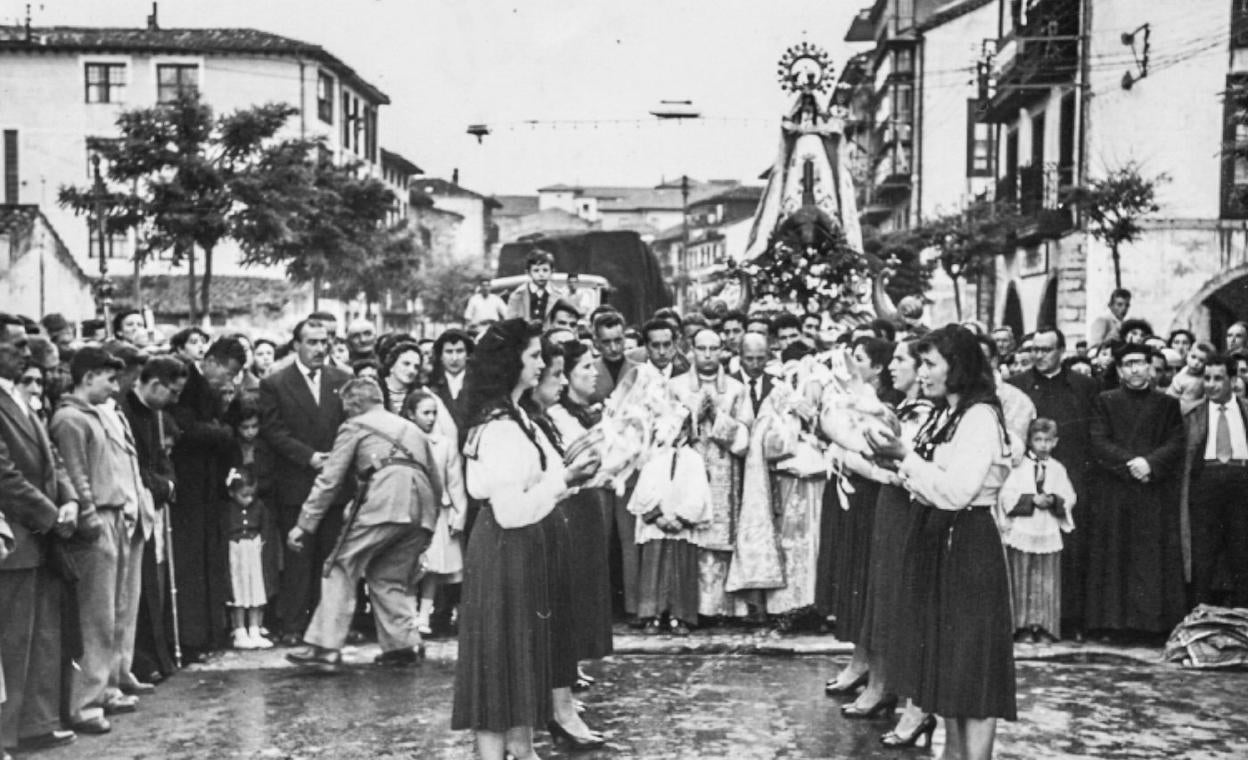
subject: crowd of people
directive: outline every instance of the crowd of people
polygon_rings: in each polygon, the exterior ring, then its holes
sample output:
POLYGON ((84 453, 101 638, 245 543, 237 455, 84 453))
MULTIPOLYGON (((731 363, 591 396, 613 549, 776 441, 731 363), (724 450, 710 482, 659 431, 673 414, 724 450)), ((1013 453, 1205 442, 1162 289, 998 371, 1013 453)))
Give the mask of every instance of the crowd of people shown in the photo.
POLYGON ((385 667, 419 663, 425 636, 459 636, 452 727, 475 731, 483 758, 530 757, 535 727, 577 748, 601 746, 603 737, 584 722, 573 694, 595 682, 585 665, 612 652, 613 624, 625 623, 647 635, 680 636, 714 625, 828 631, 855 645, 853 658, 826 686, 847 717, 899 716, 881 740, 891 747, 929 741, 941 715, 955 757, 990 757, 997 718, 1015 719, 1013 643, 1091 636, 1156 641, 1198 603, 1248 604, 1248 401, 1248 324, 1231 325, 1223 353, 1184 329, 1159 338, 1145 321, 1127 318, 1131 294, 1118 290, 1087 341, 1071 346, 1053 325, 1022 336, 970 322, 935 329, 877 320, 839 330, 820 314, 659 311, 637 326, 606 304, 590 310, 549 286, 552 260, 540 251, 528 261, 529 280, 505 301, 482 291, 470 305, 465 325, 423 340, 355 320, 341 337, 333 314, 311 313, 282 341, 189 328, 155 342, 141 312, 123 309, 104 327, 0 314, 0 739, 5 749, 32 750, 103 732, 178 667, 226 648, 296 647, 286 657, 303 668, 336 669, 346 643, 376 636, 385 667), (596 425, 638 372, 655 373, 688 415, 681 433, 654 451, 624 488, 583 487, 602 463, 596 425), (897 423, 865 430, 860 447, 846 446, 839 366, 897 423))

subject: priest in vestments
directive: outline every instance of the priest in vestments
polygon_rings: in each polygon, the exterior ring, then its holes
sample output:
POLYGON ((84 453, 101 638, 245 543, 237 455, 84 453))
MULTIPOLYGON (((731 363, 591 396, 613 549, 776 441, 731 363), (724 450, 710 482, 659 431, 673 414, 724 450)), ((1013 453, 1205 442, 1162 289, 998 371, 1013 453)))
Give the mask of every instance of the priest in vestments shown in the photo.
POLYGON ((1087 524, 1088 557, 1085 617, 1088 630, 1156 634, 1168 633, 1185 613, 1179 508, 1184 451, 1184 426, 1178 400, 1152 388, 1151 368, 1152 348, 1130 344, 1123 346, 1115 357, 1121 387, 1101 393, 1095 401, 1090 436, 1093 464, 1087 524))

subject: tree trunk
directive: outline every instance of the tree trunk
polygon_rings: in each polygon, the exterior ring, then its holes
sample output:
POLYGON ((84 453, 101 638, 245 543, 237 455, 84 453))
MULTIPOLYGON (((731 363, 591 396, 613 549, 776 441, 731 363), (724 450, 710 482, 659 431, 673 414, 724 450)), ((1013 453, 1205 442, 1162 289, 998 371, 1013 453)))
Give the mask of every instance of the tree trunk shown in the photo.
POLYGON ((178 244, 185 246, 186 251, 185 257, 187 262, 188 270, 188 320, 191 325, 197 324, 197 299, 195 269, 195 252, 194 245, 178 244))
POLYGON ((955 306, 955 313, 958 321, 961 322, 963 318, 962 298, 960 290, 962 278, 950 275, 953 286, 953 291, 955 306))
POLYGON ((209 246, 204 248, 204 270, 200 285, 201 303, 201 312, 205 321, 210 323, 211 318, 210 297, 210 292, 212 272, 213 247, 209 246))
POLYGON ((312 284, 312 311, 319 311, 319 295, 321 280, 321 276, 318 274, 313 277, 312 284))
POLYGON ((1115 289, 1122 289, 1122 284, 1120 266, 1120 257, 1118 243, 1111 244, 1111 254, 1114 267, 1115 283, 1115 289))

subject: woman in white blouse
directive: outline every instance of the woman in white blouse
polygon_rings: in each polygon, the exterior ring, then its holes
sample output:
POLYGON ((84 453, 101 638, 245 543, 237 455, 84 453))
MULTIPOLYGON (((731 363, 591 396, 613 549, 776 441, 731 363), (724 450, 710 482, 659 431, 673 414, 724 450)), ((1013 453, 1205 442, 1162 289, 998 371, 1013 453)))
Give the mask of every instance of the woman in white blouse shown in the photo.
POLYGON ((459 647, 451 728, 475 730, 479 755, 487 760, 502 760, 506 752, 521 760, 536 757, 532 744, 532 728, 547 725, 553 717, 549 663, 550 641, 545 541, 540 523, 552 510, 568 487, 592 475, 599 463, 591 450, 567 465, 519 404, 523 395, 537 385, 543 369, 538 327, 518 318, 492 325, 476 348, 466 377, 467 413, 471 426, 464 448, 468 493, 483 502, 467 547, 459 628, 459 647))
POLYGON ((900 692, 911 695, 918 706, 945 719, 946 748, 943 756, 949 760, 984 760, 991 758, 997 718, 1016 719, 1015 684, 1009 589, 1004 553, 991 510, 1010 468, 1011 450, 990 368, 973 334, 955 324, 930 333, 919 342, 919 381, 925 395, 937 404, 937 410, 916 436, 914 444, 888 433, 871 433, 868 440, 878 457, 896 460, 901 481, 923 511, 907 536, 903 599, 914 615, 914 634, 906 647, 908 661, 895 666, 900 692))

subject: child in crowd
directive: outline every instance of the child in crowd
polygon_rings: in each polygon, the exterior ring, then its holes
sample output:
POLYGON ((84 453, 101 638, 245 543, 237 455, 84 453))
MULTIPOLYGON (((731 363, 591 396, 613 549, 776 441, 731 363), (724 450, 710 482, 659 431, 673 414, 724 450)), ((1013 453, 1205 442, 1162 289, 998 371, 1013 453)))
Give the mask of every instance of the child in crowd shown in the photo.
POLYGON ((1000 491, 995 513, 1006 552, 1011 581, 1016 642, 1028 639, 1033 643, 1056 640, 1061 618, 1060 602, 1062 533, 1075 529, 1071 514, 1076 496, 1065 467, 1050 456, 1058 441, 1058 426, 1053 420, 1038 417, 1028 428, 1027 454, 1006 479, 1000 491))
POLYGON ((712 515, 712 497, 704 460, 691 444, 691 423, 687 418, 684 428, 673 446, 656 449, 640 473, 628 506, 630 512, 639 517, 636 524, 636 542, 641 548, 638 615, 644 622, 644 633, 655 635, 667 630, 676 635, 686 636, 697 620, 699 601, 699 567, 698 548, 693 542, 693 528, 708 521, 712 515), (661 619, 665 614, 668 618, 667 627, 661 619))
POLYGON ((1183 414, 1201 403, 1205 399, 1204 376, 1205 365, 1216 352, 1208 343, 1198 343, 1189 349, 1185 361, 1185 367, 1177 373, 1166 391, 1168 395, 1179 399, 1183 414))
POLYGON ((263 545, 262 533, 268 518, 268 511, 256 495, 256 479, 250 467, 231 468, 226 483, 229 496, 228 512, 229 522, 229 563, 231 594, 229 605, 234 647, 238 649, 268 649, 274 645, 263 636, 260 629, 268 596, 264 576, 262 555, 263 545))
POLYGON ((409 394, 403 405, 403 416, 414 422, 428 437, 434 460, 438 467, 438 476, 443 484, 443 500, 430 544, 422 558, 423 576, 419 582, 419 611, 417 621, 418 632, 422 635, 432 634, 431 619, 438 587, 461 582, 463 567, 463 532, 467 511, 467 496, 463 479, 464 470, 456 439, 445 435, 435 430, 440 405, 437 398, 427 390, 419 389, 409 394))

